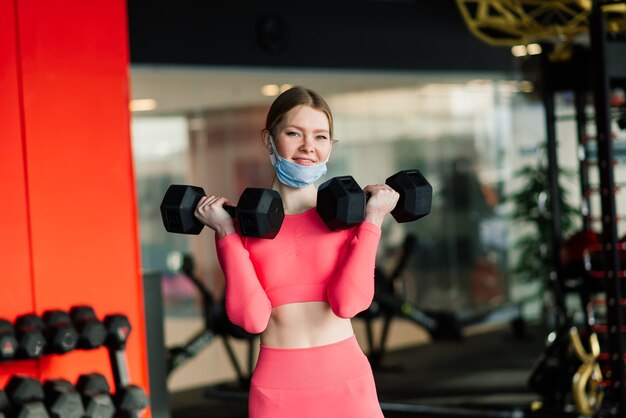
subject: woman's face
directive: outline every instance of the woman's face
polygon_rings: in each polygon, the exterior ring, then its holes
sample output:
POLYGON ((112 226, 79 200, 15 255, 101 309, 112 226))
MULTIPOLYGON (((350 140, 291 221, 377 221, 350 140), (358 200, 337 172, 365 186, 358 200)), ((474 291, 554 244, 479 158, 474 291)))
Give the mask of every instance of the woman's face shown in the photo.
POLYGON ((329 122, 325 113, 308 106, 302 105, 294 108, 285 114, 284 120, 275 133, 274 141, 279 155, 285 159, 294 163, 302 165, 312 165, 325 162, 329 155, 332 145, 330 135, 329 122))

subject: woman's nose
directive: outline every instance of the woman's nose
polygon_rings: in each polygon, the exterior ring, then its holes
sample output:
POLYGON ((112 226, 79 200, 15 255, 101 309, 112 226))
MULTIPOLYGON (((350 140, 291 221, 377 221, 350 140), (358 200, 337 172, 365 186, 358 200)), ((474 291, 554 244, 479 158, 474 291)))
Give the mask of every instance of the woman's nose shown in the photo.
POLYGON ((300 147, 301 150, 309 151, 313 151, 315 147, 314 146, 314 138, 311 136, 304 136, 300 147))

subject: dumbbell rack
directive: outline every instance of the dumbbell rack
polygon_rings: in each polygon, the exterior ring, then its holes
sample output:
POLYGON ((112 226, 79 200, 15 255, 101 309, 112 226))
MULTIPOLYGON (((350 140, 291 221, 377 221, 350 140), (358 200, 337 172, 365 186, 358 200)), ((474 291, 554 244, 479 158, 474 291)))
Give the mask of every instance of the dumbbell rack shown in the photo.
POLYGON ((132 384, 128 375, 128 368, 126 358, 126 343, 131 331, 131 324, 125 314, 111 314, 106 316, 103 321, 99 320, 90 306, 76 305, 68 311, 60 310, 46 310, 41 317, 34 313, 22 314, 12 321, 2 318, 4 343, 14 346, 0 357, 0 363, 8 363, 37 360, 52 355, 64 355, 79 350, 93 350, 105 348, 109 354, 111 370, 115 382, 114 392, 110 393, 110 388, 104 375, 94 372, 81 374, 76 386, 64 378, 46 379, 45 383, 36 378, 23 373, 14 374, 9 380, 5 391, 0 387, 0 417, 11 416, 36 417, 45 416, 75 416, 81 410, 81 416, 121 416, 137 418, 143 415, 149 405, 149 401, 143 388, 132 384), (79 390, 83 378, 93 381, 83 387, 84 391, 79 390), (20 336, 20 332, 33 334, 26 340, 20 336), (29 349, 18 349, 18 345, 29 346, 29 349), (83 411, 83 401, 90 406, 84 405, 89 411, 83 411), (94 379, 99 380, 99 384, 93 385, 94 379))
POLYGON ((597 145, 598 151, 598 166, 600 181, 602 236, 604 263, 604 285, 606 305, 606 346, 601 349, 600 360, 605 363, 603 369, 605 392, 607 398, 604 402, 609 412, 618 416, 626 416, 625 354, 626 350, 622 338, 625 331, 623 314, 626 310, 622 287, 626 279, 619 258, 616 203, 615 198, 614 159, 610 101, 610 93, 617 83, 626 81, 626 65, 615 61, 626 57, 626 43, 622 41, 609 41, 606 30, 606 18, 600 3, 596 2, 590 17, 590 30, 592 71, 597 145))
MULTIPOLYGON (((558 196, 558 171, 554 91, 573 89, 576 126, 577 130, 582 219, 582 229, 591 229, 594 223, 602 223, 602 244, 586 251, 588 259, 590 251, 599 254, 605 262, 594 266, 588 261, 584 280, 590 280, 596 294, 593 302, 583 308, 593 313, 587 316, 589 329, 597 334, 601 343, 601 351, 597 359, 601 366, 602 376, 599 386, 603 395, 602 404, 597 411, 605 416, 626 416, 626 384, 625 380, 626 342, 626 296, 624 292, 626 273, 620 262, 620 254, 626 253, 626 248, 620 247, 617 230, 616 189, 615 175, 614 138, 612 131, 610 95, 613 88, 626 86, 626 41, 608 38, 606 30, 606 17, 601 5, 606 2, 596 1, 589 22, 591 43, 588 56, 570 65, 574 70, 560 64, 550 64, 551 77, 544 87, 544 103, 546 110, 550 188, 550 196, 558 196), (593 94, 595 134, 588 134, 587 95, 590 90, 593 94), (593 217, 591 197, 599 192, 601 213, 593 217), (598 167, 599 185, 590 184, 590 167, 598 167), (581 67, 586 75, 586 69, 591 68, 591 82, 580 76, 581 67), (597 150, 595 161, 591 163, 589 156, 594 142, 597 150), (602 311, 602 316, 594 314, 600 307, 602 311)), ((559 216, 552 216, 553 241, 551 245, 555 267, 552 282, 557 283, 554 287, 557 307, 565 311, 565 298, 562 285, 565 274, 558 257, 561 237, 561 228, 559 216)), ((560 213, 558 199, 552 199, 551 213, 560 213)), ((563 329, 567 328, 569 320, 566 313, 560 311, 563 329)))

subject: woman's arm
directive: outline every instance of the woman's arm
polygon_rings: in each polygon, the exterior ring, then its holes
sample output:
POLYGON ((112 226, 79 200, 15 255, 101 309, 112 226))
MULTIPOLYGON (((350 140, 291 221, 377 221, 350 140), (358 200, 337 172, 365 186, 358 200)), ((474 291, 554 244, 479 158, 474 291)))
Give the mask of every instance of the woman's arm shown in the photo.
POLYGON ((218 259, 225 276, 225 296, 226 310, 228 317, 233 323, 254 334, 260 333, 265 330, 269 321, 272 308, 270 300, 261 285, 248 253, 242 242, 241 237, 237 234, 230 234, 218 239, 218 234, 216 234, 216 244, 218 259))
POLYGON ((369 196, 366 207, 365 220, 356 229, 354 237, 345 246, 335 273, 329 283, 327 296, 332 310, 338 316, 342 318, 350 318, 369 307, 374 295, 374 274, 376 255, 381 233, 381 226, 385 215, 391 211, 397 203, 399 194, 387 185, 370 185, 363 189, 369 196))
POLYGON ((226 279, 225 290, 226 312, 231 322, 254 334, 262 332, 266 328, 271 312, 271 304, 259 281, 247 251, 240 237, 237 233, 231 217, 222 206, 228 203, 227 198, 212 195, 203 197, 199 202, 194 213, 201 222, 215 231, 215 236, 218 259, 226 279))
POLYGON ((374 294, 374 273, 376 254, 381 233, 380 227, 368 222, 363 222, 356 229, 354 236, 345 246, 340 257, 340 262, 328 285, 327 294, 328 300, 332 310, 339 318, 352 318, 358 313, 368 308, 372 301, 374 294))

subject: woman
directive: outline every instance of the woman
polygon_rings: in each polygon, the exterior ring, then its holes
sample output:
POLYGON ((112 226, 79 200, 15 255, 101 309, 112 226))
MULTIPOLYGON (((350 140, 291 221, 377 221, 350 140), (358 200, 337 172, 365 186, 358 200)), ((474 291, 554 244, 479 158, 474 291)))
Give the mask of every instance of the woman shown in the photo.
POLYGON ((229 201, 221 196, 206 196, 198 204, 195 214, 198 219, 216 232, 218 258, 226 278, 226 310, 231 321, 252 333, 261 333, 261 344, 258 361, 252 377, 248 410, 250 418, 315 417, 378 418, 383 416, 378 401, 371 367, 356 341, 350 319, 371 304, 374 292, 374 265, 383 219, 395 206, 399 195, 387 185, 371 185, 363 188, 370 196, 367 202, 364 222, 350 229, 330 232, 315 210, 318 191, 313 183, 323 175, 334 143, 332 114, 326 102, 312 90, 294 87, 281 94, 270 106, 262 139, 276 172, 271 188, 281 193, 286 216, 277 236, 272 240, 239 236, 231 218, 223 208, 229 201))

